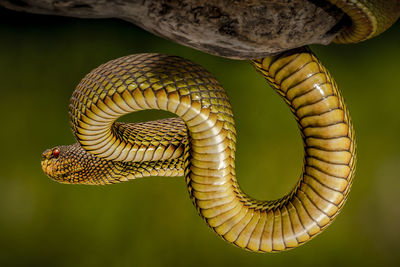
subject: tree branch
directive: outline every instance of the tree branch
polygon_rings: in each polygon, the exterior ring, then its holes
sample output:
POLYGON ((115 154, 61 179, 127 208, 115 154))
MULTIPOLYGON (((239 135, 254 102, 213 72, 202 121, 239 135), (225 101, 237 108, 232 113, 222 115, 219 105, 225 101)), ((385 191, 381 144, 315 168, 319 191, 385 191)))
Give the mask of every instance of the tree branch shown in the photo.
POLYGON ((190 47, 212 54, 225 57, 243 59, 258 58, 308 44, 329 44, 337 33, 331 29, 339 28, 343 14, 340 10, 324 1, 308 0, 184 0, 0 0, 0 5, 13 10, 34 13, 68 16, 84 18, 119 18, 133 23, 159 36, 190 47))

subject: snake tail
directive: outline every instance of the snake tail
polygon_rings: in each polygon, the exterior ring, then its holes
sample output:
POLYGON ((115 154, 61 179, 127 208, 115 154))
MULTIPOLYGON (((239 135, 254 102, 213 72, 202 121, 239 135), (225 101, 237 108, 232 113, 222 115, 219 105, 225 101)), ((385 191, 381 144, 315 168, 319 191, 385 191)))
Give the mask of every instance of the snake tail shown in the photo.
POLYGON ((400 0, 330 0, 328 1, 335 5, 343 11, 349 19, 349 23, 340 31, 334 40, 334 42, 343 44, 360 42, 374 37, 380 34, 389 28, 400 16, 400 0))
POLYGON ((199 213, 213 230, 227 241, 247 250, 262 252, 281 251, 299 246, 314 237, 330 224, 340 211, 348 195, 353 179, 355 167, 355 144, 354 133, 349 114, 335 83, 327 71, 309 50, 302 48, 271 57, 251 61, 254 66, 286 101, 295 116, 304 141, 305 155, 303 172, 299 181, 292 191, 278 200, 270 201, 258 201, 243 193, 236 179, 235 168, 236 133, 230 103, 224 90, 216 79, 202 67, 178 57, 156 54, 139 54, 116 59, 98 67, 86 76, 77 87, 71 99, 69 115, 73 131, 79 143, 59 150, 60 156, 55 158, 45 153, 42 165, 48 172, 58 170, 56 181, 69 183, 108 184, 150 175, 171 176, 184 174, 190 196, 199 213), (180 117, 163 121, 141 123, 138 127, 133 124, 123 124, 115 121, 124 114, 147 109, 161 109, 175 114, 180 117), (52 165, 61 160, 83 165, 76 170, 78 177, 66 171, 62 173, 52 165), (165 131, 146 129, 153 124, 165 131), (177 130, 169 135, 170 129, 175 123, 177 130), (63 158, 66 153, 71 157, 67 160, 63 158))

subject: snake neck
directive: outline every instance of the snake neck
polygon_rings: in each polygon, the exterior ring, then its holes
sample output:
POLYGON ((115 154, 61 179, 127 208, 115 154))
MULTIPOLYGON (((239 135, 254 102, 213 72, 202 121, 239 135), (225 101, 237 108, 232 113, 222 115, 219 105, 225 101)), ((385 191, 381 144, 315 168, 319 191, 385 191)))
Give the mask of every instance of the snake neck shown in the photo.
POLYGON ((89 153, 81 147, 79 143, 66 146, 58 146, 54 148, 46 150, 42 155, 41 165, 44 172, 48 177, 55 181, 66 184, 104 185, 118 183, 139 178, 153 176, 159 176, 174 177, 183 175, 183 158, 181 157, 164 160, 154 161, 132 162, 126 163, 107 160, 97 157, 89 153), (53 156, 55 150, 59 151, 57 157, 53 156))
POLYGON ((400 16, 400 0, 328 0, 342 10, 350 20, 338 34, 334 40, 337 43, 355 43, 363 41, 376 36, 383 32, 393 24, 400 16))

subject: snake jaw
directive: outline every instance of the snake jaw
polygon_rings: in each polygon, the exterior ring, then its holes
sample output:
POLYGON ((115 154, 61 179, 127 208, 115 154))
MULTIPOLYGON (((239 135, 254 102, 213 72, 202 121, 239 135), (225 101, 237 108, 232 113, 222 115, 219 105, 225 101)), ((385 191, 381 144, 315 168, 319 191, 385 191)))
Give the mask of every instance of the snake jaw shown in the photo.
POLYGON ((59 146, 54 148, 45 150, 42 154, 41 163, 42 169, 47 176, 53 180, 62 183, 73 183, 74 177, 77 172, 81 171, 84 167, 78 162, 74 162, 68 154, 69 148, 71 146, 59 146), (54 151, 58 151, 59 155, 58 153, 55 157, 54 151))

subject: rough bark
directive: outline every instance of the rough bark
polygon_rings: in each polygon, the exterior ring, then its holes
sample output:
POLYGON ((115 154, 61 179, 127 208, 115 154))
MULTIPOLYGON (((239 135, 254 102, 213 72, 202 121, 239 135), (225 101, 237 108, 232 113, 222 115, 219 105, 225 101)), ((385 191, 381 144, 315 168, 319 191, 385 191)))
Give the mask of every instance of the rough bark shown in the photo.
POLYGON ((324 1, 309 0, 170 0, 0 0, 0 5, 13 10, 35 13, 77 17, 84 18, 119 18, 133 23, 155 34, 178 43, 215 55, 232 58, 244 59, 257 58, 308 44, 327 44, 331 42, 339 28, 343 14, 340 10, 324 1))

